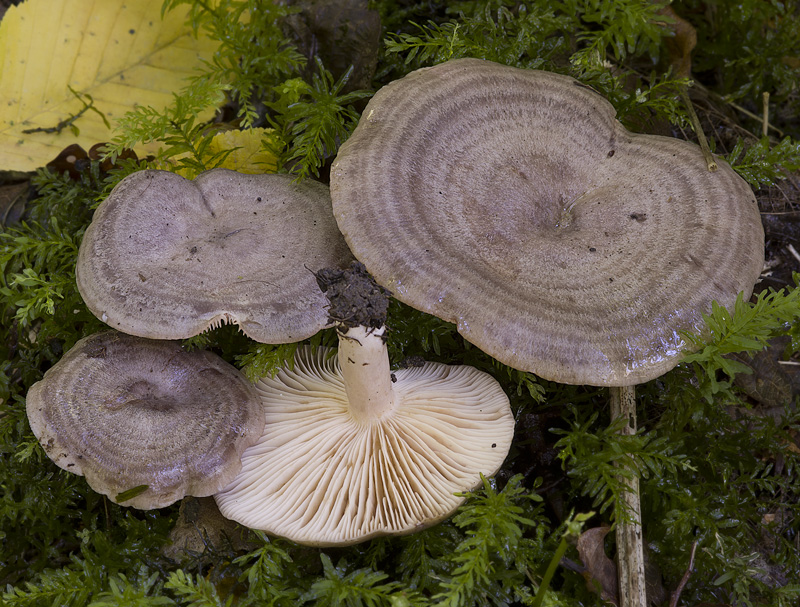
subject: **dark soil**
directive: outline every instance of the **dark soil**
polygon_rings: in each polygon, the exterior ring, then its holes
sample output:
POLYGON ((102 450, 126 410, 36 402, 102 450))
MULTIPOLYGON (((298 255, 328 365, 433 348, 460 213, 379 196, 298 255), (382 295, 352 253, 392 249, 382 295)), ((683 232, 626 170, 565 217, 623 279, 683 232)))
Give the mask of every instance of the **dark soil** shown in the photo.
POLYGON ((319 287, 327 296, 330 302, 329 311, 329 321, 341 324, 349 328, 361 326, 377 329, 385 324, 388 311, 390 292, 376 283, 361 262, 353 262, 348 269, 326 268, 315 274, 319 287))

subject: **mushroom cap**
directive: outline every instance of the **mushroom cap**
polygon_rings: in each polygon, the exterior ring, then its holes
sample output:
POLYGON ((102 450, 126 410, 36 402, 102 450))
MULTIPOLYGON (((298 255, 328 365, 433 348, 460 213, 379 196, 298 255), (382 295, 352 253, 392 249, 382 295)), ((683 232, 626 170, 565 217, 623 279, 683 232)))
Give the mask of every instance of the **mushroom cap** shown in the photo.
POLYGON ((480 474, 493 475, 505 459, 513 436, 514 422, 507 396, 492 377, 471 367, 426 362, 424 366, 397 370, 393 386, 397 407, 378 423, 357 423, 350 414, 338 360, 331 349, 303 347, 296 352, 293 369, 283 369, 273 378, 265 377, 256 384, 266 411, 265 434, 243 454, 243 470, 231 484, 215 497, 223 515, 252 528, 259 529, 305 544, 321 546, 354 544, 380 535, 409 533, 444 520, 464 499, 453 494, 468 490, 481 483, 480 474))
POLYGON ((557 382, 606 386, 634 385, 660 376, 678 363, 686 344, 679 333, 699 331, 713 300, 729 308, 740 291, 748 298, 764 264, 764 237, 756 202, 750 187, 721 159, 717 172, 709 173, 698 146, 671 138, 630 133, 616 120, 613 106, 590 88, 564 75, 509 67, 475 59, 460 59, 417 71, 380 89, 368 104, 353 135, 342 146, 331 170, 331 191, 335 218, 355 257, 400 301, 456 324, 461 335, 501 362, 557 382))
POLYGON ((49 457, 61 468, 85 477, 91 487, 116 502, 119 494, 146 485, 144 492, 120 503, 142 509, 162 508, 187 495, 210 496, 228 484, 241 469, 241 453, 261 435, 265 416, 254 388, 238 370, 214 354, 206 351, 186 352, 175 342, 153 341, 110 331, 88 336, 77 342, 27 393, 26 404, 30 426, 49 457))
POLYGON ((167 171, 144 170, 124 178, 98 208, 81 244, 76 271, 78 287, 89 309, 109 326, 130 334, 157 339, 184 339, 226 322, 237 323, 250 338, 263 343, 286 343, 306 339, 328 325, 324 295, 320 293, 312 272, 324 267, 346 265, 352 258, 331 214, 329 190, 325 185, 308 180, 296 185, 288 175, 247 175, 224 169, 213 169, 191 181, 167 171))

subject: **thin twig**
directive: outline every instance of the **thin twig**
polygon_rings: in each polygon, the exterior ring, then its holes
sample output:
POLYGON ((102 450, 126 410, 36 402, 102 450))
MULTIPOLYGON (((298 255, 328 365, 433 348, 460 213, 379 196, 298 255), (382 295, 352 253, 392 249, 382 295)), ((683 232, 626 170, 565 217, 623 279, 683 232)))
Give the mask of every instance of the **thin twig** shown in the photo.
POLYGON ((78 128, 73 126, 76 121, 88 111, 92 111, 99 115, 106 127, 110 129, 111 126, 104 114, 93 105, 94 102, 92 96, 86 93, 84 94, 79 93, 70 86, 68 86, 70 92, 82 103, 83 108, 75 114, 61 121, 53 127, 39 127, 21 130, 23 134, 46 133, 51 133, 60 134, 65 128, 78 128), (84 96, 88 101, 84 100, 84 96))
POLYGON ((109 511, 108 506, 108 500, 107 496, 103 495, 103 501, 105 513, 106 530, 109 530, 111 527, 109 511))
POLYGON ((780 192, 788 204, 792 202, 791 200, 784 190, 780 187, 781 185, 782 184, 778 183, 776 185, 775 183, 775 188, 780 192))
POLYGON ((762 137, 767 137, 768 133, 769 123, 769 103, 770 93, 766 91, 762 93, 763 116, 762 125, 762 137))
MULTIPOLYGON (((728 101, 727 103, 733 108, 743 114, 757 121, 762 122, 763 118, 753 113, 733 102, 728 101)), ((770 129, 777 133, 780 137, 784 137, 784 132, 770 124, 767 129, 770 129)))
POLYGON ((791 172, 785 169, 781 169, 787 179, 791 182, 795 189, 800 190, 800 185, 791 172))
POLYGON ((679 89, 681 98, 689 114, 690 120, 693 126, 704 158, 706 162, 708 171, 713 172, 717 170, 718 166, 714 159, 700 122, 688 93, 687 87, 681 86, 679 89))
POLYGON ((688 581, 692 572, 694 564, 695 553, 697 545, 697 541, 694 541, 692 544, 689 564, 686 571, 677 587, 671 596, 669 607, 676 607, 681 593, 688 581))
POLYGON ((562 557, 559 564, 566 569, 573 571, 582 575, 587 571, 586 567, 571 560, 566 557, 562 557))
MULTIPOLYGON (((755 114, 705 87, 701 83, 694 81, 692 84, 693 88, 705 94, 711 99, 720 104, 732 107, 734 109, 759 122, 762 122, 762 117, 755 114)), ((750 135, 757 140, 759 135, 735 123, 729 118, 715 109, 712 104, 708 111, 719 116, 732 128, 736 130, 750 135)), ((782 138, 785 133, 773 125, 769 124, 768 128, 775 132, 782 138)))
POLYGON ((786 248, 795 258, 796 260, 800 262, 800 254, 791 243, 789 243, 786 248))

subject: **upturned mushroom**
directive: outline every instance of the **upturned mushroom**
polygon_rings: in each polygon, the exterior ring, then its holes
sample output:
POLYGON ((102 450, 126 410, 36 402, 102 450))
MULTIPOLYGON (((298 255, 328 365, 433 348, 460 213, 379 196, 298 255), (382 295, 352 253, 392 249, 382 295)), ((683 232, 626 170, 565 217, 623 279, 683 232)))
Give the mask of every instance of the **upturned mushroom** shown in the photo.
POLYGON ((247 175, 224 169, 213 169, 191 181, 167 171, 144 170, 124 178, 98 208, 81 244, 76 271, 79 290, 91 312, 112 327, 133 335, 157 339, 183 339, 224 323, 236 323, 250 338, 263 343, 286 343, 306 339, 326 326, 325 299, 316 286, 312 271, 331 266, 345 267, 352 258, 332 217, 328 187, 309 179, 296 185, 288 175, 247 175))
POLYGON ((481 475, 491 475, 501 466, 511 444, 514 422, 507 397, 494 378, 471 367, 426 362, 423 366, 391 371, 385 341, 386 295, 358 265, 347 271, 324 271, 318 276, 331 301, 330 313, 340 334, 338 355, 326 349, 299 348, 292 367, 282 368, 275 377, 264 377, 256 385, 266 412, 265 434, 243 454, 243 471, 216 498, 223 515, 252 528, 264 530, 300 543, 319 546, 352 544, 380 535, 409 533, 445 519, 464 499, 456 495, 479 484, 481 475))
POLYGON ((241 469, 241 453, 263 433, 264 413, 254 388, 239 371, 214 354, 204 351, 186 352, 175 342, 153 341, 110 331, 89 336, 76 343, 28 392, 26 400, 28 418, 33 432, 49 457, 62 469, 83 476, 94 490, 123 505, 149 510, 166 506, 187 495, 210 496, 226 486, 241 469))
POLYGON ((342 146, 331 170, 331 191, 335 218, 355 257, 402 302, 456 324, 461 335, 503 363, 557 382, 603 386, 635 385, 660 376, 678 363, 686 346, 680 332, 700 330, 713 301, 730 308, 738 293, 750 294, 762 268, 764 236, 755 199, 750 187, 721 159, 718 172, 709 173, 698 146, 671 138, 630 133, 616 120, 613 106, 590 88, 564 75, 509 67, 475 59, 462 59, 419 70, 380 89, 368 104, 353 135, 342 146))

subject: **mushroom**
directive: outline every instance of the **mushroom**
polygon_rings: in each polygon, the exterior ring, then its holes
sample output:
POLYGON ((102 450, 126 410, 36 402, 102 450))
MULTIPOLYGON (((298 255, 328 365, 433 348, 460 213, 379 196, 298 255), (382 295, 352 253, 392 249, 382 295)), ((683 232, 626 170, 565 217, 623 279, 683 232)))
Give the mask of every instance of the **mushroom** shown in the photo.
MULTIPOLYGON (((739 293, 748 298, 764 264, 764 235, 755 198, 749 186, 723 160, 712 174, 698 146, 671 138, 630 133, 615 118, 615 108, 592 89, 568 77, 545 72, 519 69, 475 59, 462 59, 419 70, 382 88, 369 102, 353 135, 342 145, 331 171, 331 191, 335 218, 355 257, 402 302, 454 323, 464 337, 501 362, 557 382, 612 387, 612 414, 628 419, 627 433, 636 429, 633 386, 660 376, 678 364, 687 345, 680 333, 704 330, 703 312, 710 312, 713 300, 730 309, 739 293)), ((644 577, 637 479, 633 479, 626 497, 633 521, 619 525, 618 538, 623 604, 644 604, 644 577)))
POLYGON ((368 104, 353 135, 341 147, 331 170, 331 193, 335 218, 352 252, 378 281, 404 303, 456 324, 461 335, 501 362, 557 382, 603 386, 635 385, 660 376, 678 363, 686 346, 680 332, 700 330, 713 301, 730 308, 741 291, 748 298, 762 268, 764 239, 755 197, 747 184, 721 159, 718 172, 709 173, 698 146, 671 138, 630 133, 615 118, 614 107, 592 89, 564 75, 509 67, 476 59, 459 59, 419 70, 380 89, 368 104))
POLYGON ((265 434, 243 454, 243 469, 236 479, 215 497, 223 515, 249 527, 264 530, 304 544, 321 546, 353 544, 380 535, 409 533, 445 519, 465 498, 460 493, 480 484, 482 475, 493 475, 504 460, 512 440, 514 423, 507 396, 491 376, 471 367, 432 363, 391 372, 385 339, 386 296, 358 264, 348 271, 322 271, 318 276, 331 301, 331 316, 337 321, 339 348, 337 356, 330 349, 303 347, 296 352, 294 366, 282 368, 275 377, 263 377, 256 385, 266 411, 265 434))
POLYGON ((162 508, 187 495, 210 496, 226 486, 241 469, 241 453, 258 438, 263 429, 264 413, 254 388, 239 371, 214 354, 204 351, 186 352, 175 342, 154 341, 110 331, 88 336, 79 341, 27 392, 27 413, 32 430, 49 457, 61 468, 84 477, 92 488, 117 503, 142 509, 162 508))
POLYGON ((310 180, 296 185, 288 175, 247 175, 224 169, 213 169, 191 181, 167 171, 144 170, 124 178, 98 208, 81 244, 76 271, 78 288, 91 311, 110 326, 130 334, 156 339, 183 339, 224 323, 236 323, 250 338, 263 343, 285 343, 306 339, 326 326, 325 299, 316 286, 311 270, 346 264, 352 259, 331 215, 328 187, 310 180))

